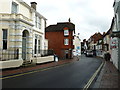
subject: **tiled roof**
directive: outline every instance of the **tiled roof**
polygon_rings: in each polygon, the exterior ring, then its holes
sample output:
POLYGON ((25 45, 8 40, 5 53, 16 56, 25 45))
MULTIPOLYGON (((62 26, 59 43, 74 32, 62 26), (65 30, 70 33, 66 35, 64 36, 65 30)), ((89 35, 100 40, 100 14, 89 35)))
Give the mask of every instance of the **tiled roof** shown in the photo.
POLYGON ((73 23, 69 22, 64 22, 62 23, 58 23, 55 25, 51 25, 45 28, 45 32, 50 32, 63 31, 64 28, 67 27, 68 27, 70 31, 74 31, 75 33, 75 25, 73 23))

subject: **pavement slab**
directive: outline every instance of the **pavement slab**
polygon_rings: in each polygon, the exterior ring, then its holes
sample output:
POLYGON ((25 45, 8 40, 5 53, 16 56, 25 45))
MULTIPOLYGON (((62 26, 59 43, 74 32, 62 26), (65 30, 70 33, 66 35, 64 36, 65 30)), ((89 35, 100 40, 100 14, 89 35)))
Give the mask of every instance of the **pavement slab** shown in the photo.
POLYGON ((95 83, 93 87, 94 88, 120 88, 120 82, 119 84, 120 80, 120 73, 113 64, 113 63, 109 61, 105 61, 105 63, 101 71, 99 76, 98 77, 98 78, 95 83))

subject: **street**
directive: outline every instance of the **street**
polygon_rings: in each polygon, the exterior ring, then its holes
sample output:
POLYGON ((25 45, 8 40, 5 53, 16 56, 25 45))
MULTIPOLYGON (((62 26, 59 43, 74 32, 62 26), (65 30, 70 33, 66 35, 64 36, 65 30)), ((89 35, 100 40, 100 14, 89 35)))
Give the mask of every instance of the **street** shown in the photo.
POLYGON ((79 61, 75 61, 71 63, 64 65, 63 65, 59 67, 53 68, 46 70, 33 73, 25 75, 13 77, 12 78, 4 79, 2 81, 2 88, 84 88, 84 87, 95 72, 98 69, 102 62, 100 59, 101 58, 90 57, 86 57, 83 55, 81 56, 79 61))

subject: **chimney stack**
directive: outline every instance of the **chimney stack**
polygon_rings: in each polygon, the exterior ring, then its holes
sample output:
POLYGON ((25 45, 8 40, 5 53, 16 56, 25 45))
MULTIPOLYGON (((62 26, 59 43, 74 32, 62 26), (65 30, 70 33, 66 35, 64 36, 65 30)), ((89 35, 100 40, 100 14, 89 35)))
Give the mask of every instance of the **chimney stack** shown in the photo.
POLYGON ((38 4, 35 2, 31 2, 31 7, 36 10, 36 6, 38 4))

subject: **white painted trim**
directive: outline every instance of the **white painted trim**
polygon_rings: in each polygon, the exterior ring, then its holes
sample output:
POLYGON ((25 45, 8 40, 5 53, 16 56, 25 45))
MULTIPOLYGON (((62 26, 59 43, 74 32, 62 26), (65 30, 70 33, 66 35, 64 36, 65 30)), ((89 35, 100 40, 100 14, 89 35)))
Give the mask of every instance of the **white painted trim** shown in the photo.
POLYGON ((27 47, 27 49, 32 49, 32 47, 27 47))
POLYGON ((22 42, 22 39, 10 39, 10 41, 21 42, 22 42))
POLYGON ((27 54, 32 54, 32 52, 27 52, 27 54))
MULTIPOLYGON (((38 64, 41 63, 50 62, 54 61, 54 56, 48 56, 44 57, 37 57, 36 64, 37 62, 38 64)), ((36 58, 32 59, 35 60, 36 58)))
POLYGON ((18 46, 10 46, 10 48, 22 48, 22 46, 20 45, 18 46))
POLYGON ((10 36, 22 36, 22 32, 21 34, 19 33, 10 33, 10 36))

